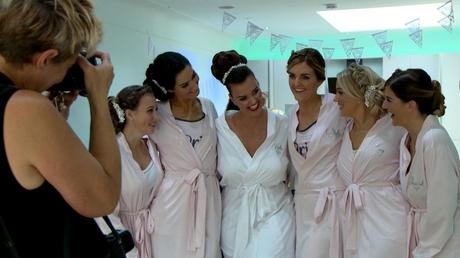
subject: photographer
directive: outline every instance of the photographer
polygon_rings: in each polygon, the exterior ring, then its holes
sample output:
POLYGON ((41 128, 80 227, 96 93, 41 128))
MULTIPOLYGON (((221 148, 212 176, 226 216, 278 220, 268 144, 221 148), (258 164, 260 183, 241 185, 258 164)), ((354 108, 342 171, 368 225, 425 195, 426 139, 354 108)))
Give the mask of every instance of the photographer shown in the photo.
MULTIPOLYGON (((94 66, 78 54, 84 49, 93 54, 95 46, 101 39, 100 24, 94 16, 92 4, 87 0, 15 0, 0 7, 0 120, 3 124, 0 128, 2 137, 0 143, 0 215, 13 243, 19 257, 106 257, 107 249, 104 237, 91 217, 106 215, 112 212, 118 200, 120 192, 120 157, 112 126, 106 99, 113 76, 113 68, 108 54, 101 52, 94 53, 102 64, 94 66), (88 151, 48 99, 39 93, 64 79, 67 69, 76 62, 82 67, 91 113, 90 145, 88 151)), ((0 246, 0 257, 12 257, 13 247, 9 252, 0 246)))

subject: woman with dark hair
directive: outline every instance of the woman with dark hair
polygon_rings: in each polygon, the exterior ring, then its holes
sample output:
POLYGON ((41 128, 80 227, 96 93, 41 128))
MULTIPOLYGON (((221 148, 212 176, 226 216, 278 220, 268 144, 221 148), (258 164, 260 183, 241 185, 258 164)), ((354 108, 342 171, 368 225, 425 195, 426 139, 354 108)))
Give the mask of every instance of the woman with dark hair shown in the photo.
POLYGON ((442 116, 445 110, 444 97, 441 92, 441 86, 439 82, 431 79, 429 75, 422 69, 410 69, 403 71, 397 69, 386 82, 384 107, 391 115, 393 125, 404 127, 408 131, 401 140, 400 149, 400 174, 402 189, 411 206, 409 230, 408 231, 410 247, 407 257, 422 258, 428 257, 447 258, 460 257, 460 214, 459 210, 460 200, 459 184, 460 164, 457 151, 449 135, 439 122, 437 116, 442 116))
POLYGON ((289 161, 287 154, 287 119, 268 110, 264 107, 265 101, 258 83, 253 73, 245 63, 245 59, 235 51, 224 51, 217 53, 214 57, 211 69, 214 76, 225 85, 229 92, 229 106, 226 112, 216 120, 216 124, 218 135, 218 171, 221 176, 223 210, 221 243, 224 256, 230 258, 294 258, 295 226, 293 203, 291 194, 286 185, 287 169, 289 161))
POLYGON ((153 200, 163 177, 163 172, 155 144, 147 135, 153 134, 159 122, 159 118, 156 109, 157 105, 151 87, 134 85, 123 88, 116 97, 110 96, 108 102, 113 124, 116 134, 121 156, 122 176, 121 196, 116 208, 110 217, 113 223, 118 225, 121 220, 122 226, 130 231, 135 241, 136 249, 127 254, 127 257, 149 258, 153 257, 152 239, 153 227, 153 219, 151 215, 153 200))
POLYGON ((338 105, 334 101, 335 94, 320 95, 316 92, 325 79, 325 61, 317 50, 310 48, 306 48, 292 53, 287 63, 287 72, 289 76, 289 84, 291 92, 298 103, 289 113, 289 135, 288 144, 291 161, 295 171, 295 194, 294 198, 296 213, 296 258, 339 258, 342 254, 338 208, 339 201, 345 188, 344 184, 338 174, 336 165, 346 121, 341 115, 338 105))
POLYGON ((216 171, 217 152, 216 147, 217 138, 214 121, 217 116, 214 106, 210 100, 199 97, 198 76, 187 59, 179 53, 173 52, 166 52, 156 57, 152 64, 147 68, 144 84, 151 86, 159 102, 157 107, 161 122, 157 127, 155 133, 150 135, 158 147, 164 168, 165 176, 154 202, 153 215, 155 226, 153 237, 154 248, 152 257, 159 258, 215 258, 221 256, 219 243, 220 237, 221 205, 220 191, 216 171))

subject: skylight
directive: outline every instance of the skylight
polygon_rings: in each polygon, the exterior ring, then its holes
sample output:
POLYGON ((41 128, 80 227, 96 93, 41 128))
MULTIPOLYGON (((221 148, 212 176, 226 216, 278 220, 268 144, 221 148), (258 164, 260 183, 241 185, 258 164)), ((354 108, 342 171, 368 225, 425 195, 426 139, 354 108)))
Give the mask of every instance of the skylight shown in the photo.
POLYGON ((440 3, 391 7, 358 9, 340 10, 318 11, 318 14, 327 21, 340 32, 368 31, 381 30, 401 29, 406 28, 406 23, 418 18, 420 18, 420 27, 433 27, 440 26, 438 22, 440 20, 444 17, 438 9, 444 3, 440 3))

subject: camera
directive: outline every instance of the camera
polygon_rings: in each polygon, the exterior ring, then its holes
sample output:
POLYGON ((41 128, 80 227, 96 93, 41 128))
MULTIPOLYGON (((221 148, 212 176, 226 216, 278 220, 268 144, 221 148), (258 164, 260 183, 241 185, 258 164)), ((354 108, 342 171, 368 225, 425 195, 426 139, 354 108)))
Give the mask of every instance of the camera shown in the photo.
MULTIPOLYGON (((84 80, 84 73, 80 66, 76 63, 70 67, 67 72, 64 78, 61 82, 50 87, 48 90, 50 93, 55 94, 68 91, 77 90, 79 91, 79 95, 83 96, 87 96, 87 93, 84 80)), ((89 62, 94 65, 97 65, 96 56, 88 58, 89 62)))

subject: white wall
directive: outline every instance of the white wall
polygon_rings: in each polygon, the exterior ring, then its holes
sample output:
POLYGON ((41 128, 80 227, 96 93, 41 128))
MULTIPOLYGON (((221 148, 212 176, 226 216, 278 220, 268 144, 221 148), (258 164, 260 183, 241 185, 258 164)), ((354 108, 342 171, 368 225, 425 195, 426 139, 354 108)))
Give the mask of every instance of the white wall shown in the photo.
MULTIPOLYGON (((96 5, 96 12, 102 22, 104 31, 104 37, 99 49, 110 52, 114 67, 115 77, 110 91, 110 95, 115 95, 125 86, 142 83, 145 78, 145 71, 148 64, 152 62, 155 56, 166 51, 177 51, 187 57, 200 77, 200 95, 213 100, 219 113, 223 112, 228 99, 226 90, 212 75, 210 71, 212 57, 217 51, 231 49, 231 38, 213 29, 202 25, 193 20, 175 13, 168 9, 139 1, 105 0, 97 0, 96 5)), ((69 121, 72 127, 84 142, 88 144, 89 134, 89 110, 86 98, 79 98, 72 107, 69 121)))

